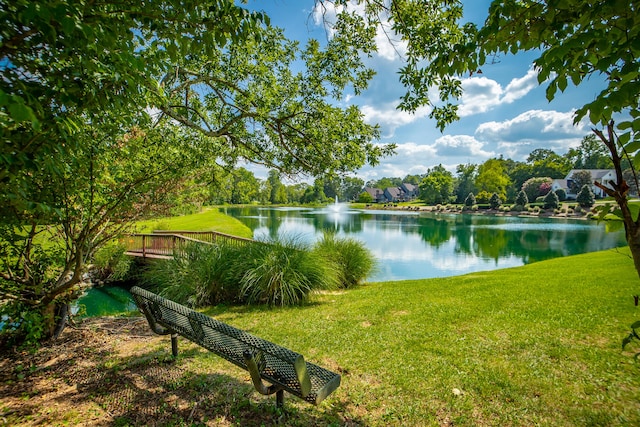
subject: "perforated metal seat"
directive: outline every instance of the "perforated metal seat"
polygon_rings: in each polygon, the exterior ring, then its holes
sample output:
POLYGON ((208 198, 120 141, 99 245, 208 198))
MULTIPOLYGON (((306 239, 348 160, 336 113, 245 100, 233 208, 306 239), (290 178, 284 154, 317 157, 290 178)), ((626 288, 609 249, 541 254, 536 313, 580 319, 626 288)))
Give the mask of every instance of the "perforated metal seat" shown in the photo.
POLYGON ((138 307, 146 317, 153 331, 161 335, 170 334, 172 339, 172 351, 174 356, 178 355, 177 336, 180 335, 250 372, 255 389, 263 394, 276 394, 277 406, 283 406, 284 390, 312 404, 318 404, 339 386, 341 379, 340 375, 306 361, 302 355, 271 342, 267 341, 138 287, 133 287, 130 291, 138 307), (262 383, 262 378, 272 384, 268 387, 262 383))

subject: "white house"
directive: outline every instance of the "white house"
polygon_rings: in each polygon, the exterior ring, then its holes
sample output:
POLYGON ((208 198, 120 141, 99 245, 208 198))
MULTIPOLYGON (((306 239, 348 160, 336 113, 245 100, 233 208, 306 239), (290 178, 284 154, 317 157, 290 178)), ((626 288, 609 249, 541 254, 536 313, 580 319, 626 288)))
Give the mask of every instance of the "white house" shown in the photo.
POLYGON ((591 180, 592 184, 591 187, 594 194, 597 198, 601 198, 606 197, 606 193, 600 188, 593 184, 593 182, 597 182, 609 188, 613 188, 610 182, 615 182, 616 179, 615 170, 611 169, 572 169, 564 179, 554 179, 552 182, 552 191, 555 191, 560 188, 564 189, 569 199, 575 199, 577 195, 571 190, 573 178, 572 177, 577 172, 588 171, 591 175, 591 180))

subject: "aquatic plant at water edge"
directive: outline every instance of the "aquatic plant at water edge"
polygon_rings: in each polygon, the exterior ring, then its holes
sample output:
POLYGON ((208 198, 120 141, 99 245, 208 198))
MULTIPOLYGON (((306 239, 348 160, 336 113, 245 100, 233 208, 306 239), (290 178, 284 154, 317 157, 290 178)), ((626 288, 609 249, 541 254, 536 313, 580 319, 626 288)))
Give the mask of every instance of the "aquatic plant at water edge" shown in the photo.
POLYGON ((333 265, 326 262, 306 245, 294 238, 286 238, 282 240, 260 242, 242 247, 240 255, 233 266, 235 276, 241 273, 241 297, 249 303, 263 303, 282 306, 298 304, 307 301, 311 292, 316 290, 336 288, 337 274, 333 265))
POLYGON ((167 260, 155 260, 143 274, 142 281, 163 296, 179 303, 195 307, 222 302, 230 302, 238 300, 238 280, 232 274, 232 269, 228 268, 236 257, 237 248, 229 244, 192 244, 186 246, 183 251, 174 255, 173 259, 167 260))
POLYGON ((314 252, 318 253, 327 263, 334 264, 338 274, 339 286, 343 288, 350 288, 356 286, 366 279, 376 269, 376 260, 372 253, 367 249, 363 243, 357 240, 348 238, 340 238, 336 237, 335 233, 325 232, 323 236, 314 246, 314 252))

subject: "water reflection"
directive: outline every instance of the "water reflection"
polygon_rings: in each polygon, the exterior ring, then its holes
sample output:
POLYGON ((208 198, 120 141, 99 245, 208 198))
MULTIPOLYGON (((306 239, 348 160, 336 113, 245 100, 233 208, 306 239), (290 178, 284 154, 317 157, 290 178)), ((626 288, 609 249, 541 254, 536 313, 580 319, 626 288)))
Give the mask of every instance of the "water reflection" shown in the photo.
POLYGON ((324 230, 332 230, 340 236, 348 236, 362 241, 373 253, 379 261, 379 270, 370 280, 376 281, 451 276, 476 271, 511 267, 546 259, 622 246, 626 244, 623 232, 606 233, 604 225, 593 222, 531 218, 498 217, 463 215, 443 215, 404 211, 351 210, 346 206, 336 210, 330 207, 322 209, 296 208, 224 208, 226 213, 237 218, 253 230, 255 238, 294 236, 310 243, 318 239, 324 230))

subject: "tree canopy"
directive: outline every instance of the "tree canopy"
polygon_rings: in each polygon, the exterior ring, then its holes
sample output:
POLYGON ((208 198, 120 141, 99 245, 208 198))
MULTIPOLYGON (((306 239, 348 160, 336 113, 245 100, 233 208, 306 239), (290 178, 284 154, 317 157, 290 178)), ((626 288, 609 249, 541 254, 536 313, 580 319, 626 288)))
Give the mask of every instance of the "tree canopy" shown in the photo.
MULTIPOLYGON (((366 68, 357 49, 369 49, 364 40, 352 49, 339 34, 323 45, 312 39, 305 47, 286 39, 263 13, 253 12, 231 0, 162 0, 155 2, 78 2, 69 0, 13 1, 0 0, 0 177, 1 270, 0 275, 0 298, 11 302, 2 306, 17 320, 27 311, 47 323, 43 337, 51 334, 55 310, 71 300, 90 256, 138 215, 160 207, 184 182, 204 182, 216 170, 228 170, 240 160, 264 164, 287 174, 317 174, 352 171, 393 151, 393 145, 373 145, 379 134, 376 126, 367 124, 357 107, 337 108, 332 101, 341 98, 346 90, 362 91, 373 72, 366 68), (42 240, 45 229, 50 237, 42 240)), ((286 200, 285 190, 277 192, 277 200, 286 200)))

